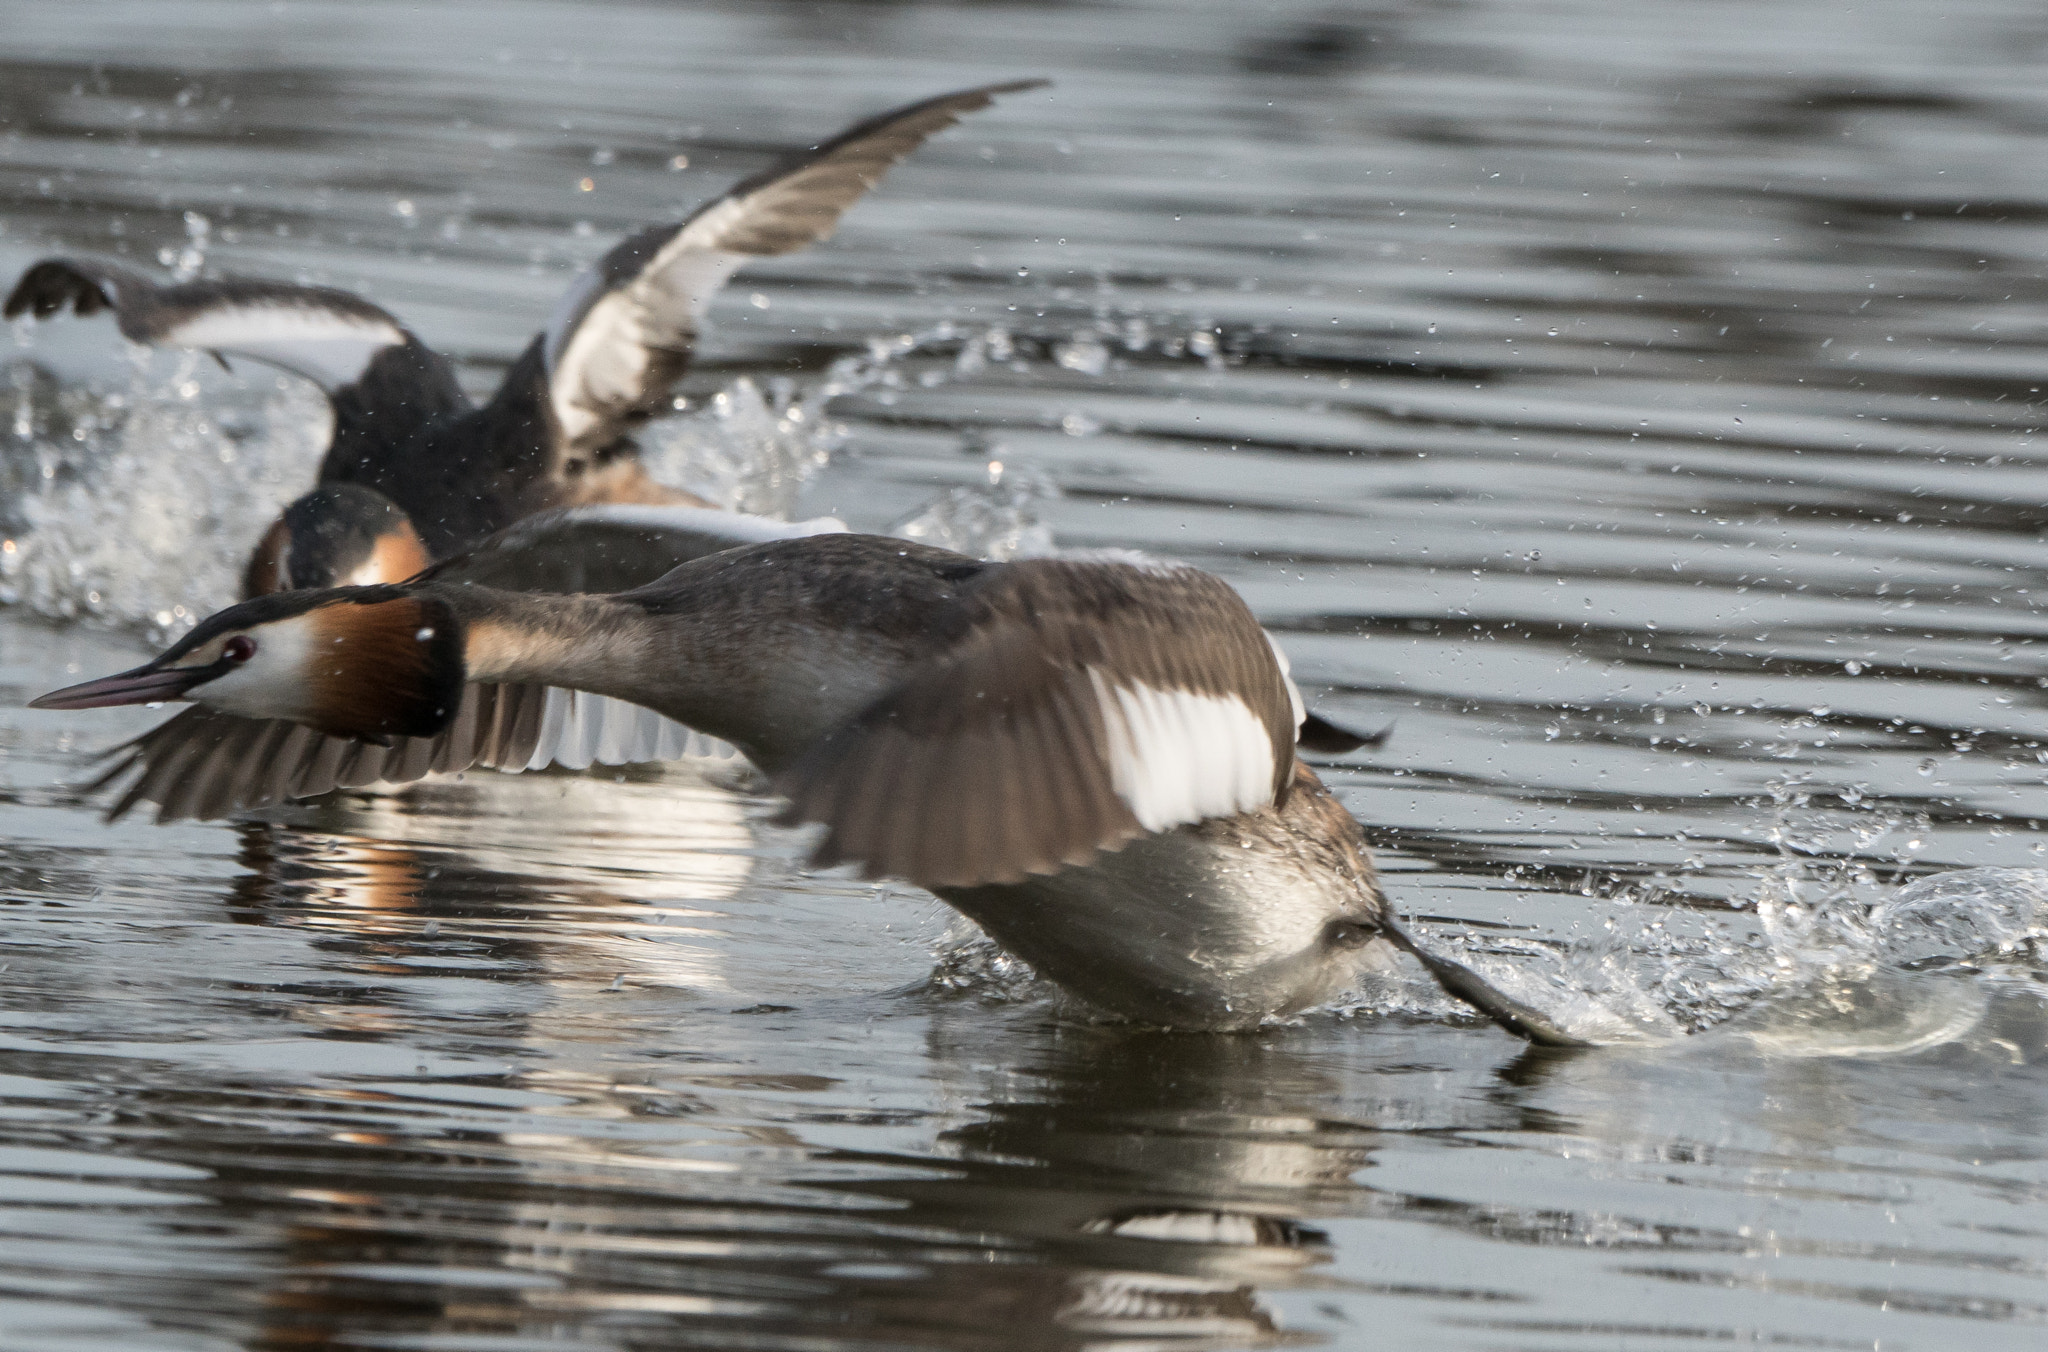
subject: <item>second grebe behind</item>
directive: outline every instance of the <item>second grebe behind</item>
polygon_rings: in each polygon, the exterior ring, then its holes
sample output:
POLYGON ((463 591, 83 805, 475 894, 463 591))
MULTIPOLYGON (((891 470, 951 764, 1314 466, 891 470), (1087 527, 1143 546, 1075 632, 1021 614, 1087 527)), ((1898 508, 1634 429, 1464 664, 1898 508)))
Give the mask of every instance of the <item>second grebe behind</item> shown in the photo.
POLYGON ((385 310, 344 290, 233 277, 162 286, 120 264, 96 259, 49 258, 27 268, 0 310, 7 317, 112 311, 127 339, 253 359, 314 380, 329 397, 335 424, 314 491, 297 501, 263 537, 245 572, 245 596, 279 587, 401 581, 415 570, 395 571, 414 547, 444 559, 536 511, 597 504, 712 505, 648 476, 631 436, 644 422, 669 410, 671 389, 689 367, 703 314, 728 277, 752 259, 793 253, 830 236, 842 215, 926 139, 1003 95, 1046 84, 1026 79, 944 94, 867 119, 740 182, 680 222, 653 225, 623 240, 576 277, 543 330, 512 364, 489 402, 473 407, 449 363, 385 310))

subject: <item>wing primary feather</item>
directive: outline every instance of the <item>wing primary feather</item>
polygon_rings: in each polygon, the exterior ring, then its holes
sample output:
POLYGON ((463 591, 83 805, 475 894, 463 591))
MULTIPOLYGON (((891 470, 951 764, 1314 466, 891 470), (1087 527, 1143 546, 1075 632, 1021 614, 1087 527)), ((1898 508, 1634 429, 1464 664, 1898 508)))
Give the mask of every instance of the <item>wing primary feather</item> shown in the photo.
POLYGON ((185 815, 180 809, 181 790, 191 769, 207 757, 227 731, 227 721, 210 714, 176 731, 185 735, 159 740, 152 733, 142 749, 146 766, 143 778, 136 786, 144 798, 158 805, 156 821, 163 822, 180 820, 185 815), (159 748, 165 748, 159 759, 150 755, 159 748))
POLYGON ((930 820, 925 796, 951 748, 924 738, 899 737, 894 756, 875 788, 887 797, 887 805, 880 824, 880 855, 869 876, 929 877, 928 858, 946 847, 945 833, 938 822, 930 820))
MULTIPOLYGON (((985 868, 976 870, 984 875, 978 881, 993 882, 1015 881, 1022 875, 1010 869, 1009 864, 1023 852, 1025 845, 1020 823, 1020 809, 1025 791, 1018 776, 1012 773, 998 772, 992 776, 984 795, 988 803, 989 837, 996 847, 985 868)), ((994 739, 999 745, 1005 740, 998 729, 994 739)))
POLYGON ((1057 747, 1041 705, 1024 712, 1020 718, 1020 762, 1031 767, 1032 793, 1024 805, 1022 821, 1030 836, 1030 847, 1017 866, 1026 875, 1051 873, 1064 865, 1064 857, 1076 847, 1068 843, 1068 834, 1075 826, 1062 781, 1063 777, 1057 747))
POLYGON ((429 738, 400 738, 387 759, 385 773, 392 783, 407 783, 415 781, 430 773, 436 750, 441 737, 429 738))
POLYGON ((917 818, 919 803, 916 776, 930 771, 925 753, 928 747, 919 739, 905 735, 899 727, 886 755, 857 761, 857 794, 877 807, 869 825, 869 839, 858 855, 866 877, 899 876, 915 880, 919 825, 917 818))
POLYGON ((943 884, 972 874, 970 860, 981 850, 977 836, 984 824, 975 810, 973 774, 989 762, 987 740, 978 730, 967 730, 952 744, 925 747, 919 780, 920 798, 915 811, 921 848, 912 876, 943 884), (947 830, 942 806, 950 803, 964 808, 947 830))
POLYGON ((295 798, 314 797, 331 789, 337 785, 336 770, 348 752, 348 743, 340 739, 322 736, 317 739, 309 756, 300 763, 289 787, 289 796, 295 798))
POLYGON ((426 768, 429 773, 463 769, 477 762, 482 741, 480 730, 489 709, 495 706, 495 687, 471 683, 466 685, 455 716, 440 738, 431 743, 433 751, 426 768))
POLYGON ((273 765, 266 771, 257 790, 258 796, 249 806, 263 806, 289 800, 291 785, 303 762, 313 754, 322 737, 312 729, 297 725, 290 725, 289 730, 277 749, 273 765))
POLYGON ((1111 819, 1106 800, 1112 798, 1091 721, 1086 715, 1095 709, 1090 688, 1087 699, 1071 698, 1054 701, 1047 705, 1048 734, 1058 746, 1068 825, 1061 862, 1071 865, 1085 863, 1116 837, 1118 824, 1111 819))
POLYGON ((616 245, 572 283, 543 334, 544 399, 552 411, 559 454, 598 453, 667 405, 668 391, 690 362, 699 321, 719 287, 751 257, 785 254, 825 239, 843 214, 893 166, 935 133, 1004 94, 1038 86, 1044 81, 1019 81, 939 95, 866 120, 737 184, 678 224, 650 227, 616 245))
POLYGON ((307 376, 332 395, 356 382, 381 350, 417 342, 388 312, 350 293, 330 288, 238 278, 208 279, 164 286, 116 264, 90 259, 50 258, 30 266, 17 283, 3 310, 9 318, 26 310, 44 319, 70 305, 82 317, 113 308, 121 334, 136 343, 168 343, 212 353, 244 356, 307 376))
POLYGON ((275 730, 269 721, 252 721, 243 726, 229 729, 213 750, 187 777, 193 790, 186 800, 184 815, 203 820, 218 817, 235 808, 242 789, 242 779, 250 766, 260 765, 263 747, 275 730))
POLYGON ((877 795, 858 792, 855 782, 860 766, 844 757, 835 760, 820 788, 818 805, 822 810, 811 815, 828 823, 829 830, 813 856, 818 867, 830 867, 848 859, 861 859, 873 841, 875 823, 883 805, 877 795))
POLYGON ((512 770, 523 768, 529 763, 542 737, 547 706, 546 691, 539 687, 498 687, 502 710, 500 717, 500 746, 489 763, 498 768, 512 770))

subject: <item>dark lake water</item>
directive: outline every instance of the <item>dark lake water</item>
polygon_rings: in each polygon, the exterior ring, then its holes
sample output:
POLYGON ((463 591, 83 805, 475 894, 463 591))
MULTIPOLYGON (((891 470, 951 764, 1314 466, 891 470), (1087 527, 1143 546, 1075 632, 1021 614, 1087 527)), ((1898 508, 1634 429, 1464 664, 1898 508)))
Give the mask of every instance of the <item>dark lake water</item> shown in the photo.
POLYGON ((1467 0, 980 4, 122 3, 0 5, 0 275, 56 250, 336 283, 393 308, 487 389, 577 269, 633 225, 670 216, 790 147, 914 96, 1015 76, 1052 76, 922 150, 821 249, 749 268, 724 293, 683 413, 650 438, 661 471, 729 501, 985 548, 1126 545, 1189 559, 1231 578, 1285 643, 1312 704, 1392 737, 1323 771, 1371 832, 1395 902, 1420 930, 1614 1047, 1536 1053, 1408 985, 1249 1036, 1182 1036, 1093 1023, 988 953, 922 893, 803 873, 804 843, 729 774, 682 769, 455 779, 226 825, 106 825, 67 792, 93 753, 160 715, 23 712, 26 697, 121 665, 226 600, 247 543, 312 474, 326 413, 303 383, 172 354, 133 358, 103 319, 15 327, 0 381, 0 1339, 6 1352, 334 1347, 472 1352, 858 1348, 2037 1349, 2048 1335, 2048 937, 2042 589, 2048 582, 2048 11, 2023 3, 1467 0))

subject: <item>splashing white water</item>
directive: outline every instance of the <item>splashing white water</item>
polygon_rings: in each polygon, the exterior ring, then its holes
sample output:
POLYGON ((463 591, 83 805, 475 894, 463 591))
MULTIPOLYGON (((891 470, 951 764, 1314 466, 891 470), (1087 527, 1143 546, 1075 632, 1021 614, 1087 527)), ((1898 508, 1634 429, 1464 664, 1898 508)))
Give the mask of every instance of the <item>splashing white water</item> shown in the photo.
POLYGON ((23 408, 33 391, 17 391, 12 422, 30 424, 30 434, 7 445, 9 497, 2 508, 11 536, 0 548, 0 600, 55 619, 83 619, 143 631, 166 642, 235 597, 245 553, 286 502, 309 482, 327 438, 330 415, 317 389, 283 377, 262 387, 205 391, 194 378, 197 357, 179 359, 168 382, 139 377, 127 392, 85 396, 67 390, 45 417, 23 408))
MULTIPOLYGON (((1715 1046, 1738 1038, 1778 1056, 1893 1056, 1956 1040, 1972 1032, 1988 1005, 1988 991, 1969 976, 1999 969, 2037 971, 2048 952, 2048 870, 1993 868, 1956 871, 1886 891, 1866 869, 1838 867, 1817 876, 1768 872, 1747 909, 1720 917, 1619 899, 1596 937, 1562 944, 1455 934, 1432 937, 1502 991, 1550 1015, 1564 1028, 1597 1043, 1666 1042, 1690 1036, 1715 1046)), ((1358 1007, 1444 1014, 1458 1009, 1447 997, 1404 985, 1364 992, 1358 1007)))
POLYGON ((798 496, 844 439, 844 428, 824 415, 829 400, 845 390, 830 372, 824 382, 805 392, 784 376, 772 380, 766 393, 750 378, 741 376, 711 398, 696 416, 666 420, 642 433, 643 458, 655 479, 684 488, 726 509, 786 519, 793 512, 798 496))
POLYGON ((1051 528, 1039 515, 1039 504, 1059 498, 1059 487, 1043 472, 1006 466, 1002 460, 989 461, 987 484, 949 488, 889 528, 890 535, 994 561, 1045 556, 1056 552, 1051 528))
MULTIPOLYGON (((200 354, 137 350, 135 374, 124 389, 64 387, 32 363, 17 363, 0 380, 0 600, 52 618, 134 629, 163 644, 235 598, 247 550, 288 501, 311 486, 332 421, 315 388, 287 376, 263 377, 223 386, 200 354)), ((846 428, 827 414, 834 399, 866 392, 887 403, 903 391, 974 376, 997 364, 1019 372, 1045 366, 1087 372, 1104 337, 1092 328, 1063 342, 1020 339, 999 327, 973 331, 944 322, 927 330, 869 338, 863 352, 838 360, 816 381, 736 379, 689 414, 652 425, 641 436, 650 473, 731 509, 787 518, 804 488, 845 440, 846 428)), ((984 487, 947 489, 894 527, 896 533, 982 557, 1002 559, 1052 553, 1053 538, 1037 509, 1058 492, 1047 476, 1011 463, 984 487)), ((183 271, 203 263, 209 224, 196 216, 187 221, 187 248, 165 261, 183 271)), ((1135 352, 1150 335, 1126 330, 1119 342, 1135 352)), ((1200 356, 1177 342, 1168 356, 1200 356)))

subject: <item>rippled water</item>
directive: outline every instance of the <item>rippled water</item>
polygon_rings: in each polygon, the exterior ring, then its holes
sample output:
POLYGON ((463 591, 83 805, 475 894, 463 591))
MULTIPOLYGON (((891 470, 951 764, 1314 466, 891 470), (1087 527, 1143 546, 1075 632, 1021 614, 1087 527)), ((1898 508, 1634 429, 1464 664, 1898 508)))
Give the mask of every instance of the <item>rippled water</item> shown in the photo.
MULTIPOLYGON (((802 846, 733 775, 477 776, 236 825, 108 828, 58 787, 151 714, 0 713, 0 1347, 14 1349, 863 1347, 2036 1348, 2048 1319, 2042 707, 2042 371, 2048 363, 2048 19, 2034 6, 1772 3, 898 5, 326 4, 8 5, 0 78, 0 272, 57 249, 345 284, 395 309, 487 388, 576 268, 617 238, 857 115, 925 93, 1025 74, 1056 78, 921 151, 820 250, 754 266, 728 289, 684 416, 656 431, 658 466, 719 496, 1003 551, 1118 543, 1186 557, 1231 577, 1281 636, 1324 712, 1393 736, 1324 772, 1372 831, 1397 904, 1443 945, 1618 1046, 1575 1056, 1529 1051, 1410 987, 1252 1036, 1176 1036, 1091 1024, 977 946, 923 895, 801 873, 802 846)), ((312 471, 324 412, 302 385, 170 355, 131 361, 103 320, 18 327, 0 389, 0 704, 115 666, 224 600, 246 543, 312 471)))

